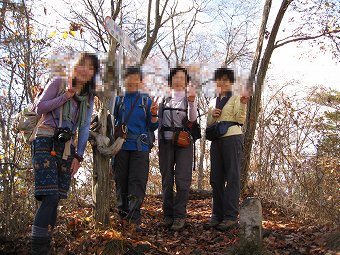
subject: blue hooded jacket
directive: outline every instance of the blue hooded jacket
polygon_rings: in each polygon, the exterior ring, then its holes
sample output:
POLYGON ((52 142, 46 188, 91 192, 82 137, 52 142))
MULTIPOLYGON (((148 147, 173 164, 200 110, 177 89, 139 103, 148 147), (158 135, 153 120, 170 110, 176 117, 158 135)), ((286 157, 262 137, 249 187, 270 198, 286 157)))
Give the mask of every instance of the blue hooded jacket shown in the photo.
POLYGON ((150 110, 152 102, 151 98, 147 94, 143 94, 139 92, 130 93, 126 92, 124 97, 117 96, 115 102, 114 112, 115 122, 115 126, 122 124, 123 119, 125 121, 129 113, 131 108, 135 101, 137 96, 139 95, 139 98, 132 111, 127 123, 128 133, 127 138, 122 147, 123 150, 136 151, 140 150, 143 151, 151 151, 148 142, 147 144, 148 139, 149 131, 154 132, 158 127, 158 122, 154 123, 151 122, 151 114, 150 110), (138 142, 138 138, 143 137, 142 142, 138 142))

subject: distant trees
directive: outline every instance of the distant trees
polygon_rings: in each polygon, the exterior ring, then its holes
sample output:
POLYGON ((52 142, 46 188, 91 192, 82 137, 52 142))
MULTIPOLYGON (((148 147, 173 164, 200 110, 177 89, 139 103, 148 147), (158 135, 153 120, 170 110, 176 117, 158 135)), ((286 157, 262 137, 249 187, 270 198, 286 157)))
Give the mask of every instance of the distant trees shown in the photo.
POLYGON ((30 150, 29 145, 24 143, 22 139, 18 135, 13 132, 13 116, 18 112, 25 108, 32 100, 36 91, 43 81, 43 74, 47 73, 46 66, 46 59, 50 41, 49 37, 35 26, 33 22, 33 15, 30 9, 26 6, 25 1, 18 3, 14 3, 11 1, 4 1, 1 9, 0 28, 0 49, 1 53, 0 64, 1 75, 0 80, 0 182, 0 226, 4 235, 18 233, 27 227, 26 224, 31 215, 34 204, 30 195, 33 185, 33 179, 32 172, 26 170, 31 168, 30 157, 30 150))
MULTIPOLYGON (((339 20, 336 17, 337 4, 335 2, 315 1, 309 3, 305 6, 301 1, 283 0, 276 15, 271 29, 269 29, 268 21, 272 6, 272 0, 266 0, 264 5, 260 30, 256 49, 248 82, 249 89, 252 90, 253 83, 255 86, 254 94, 248 105, 248 119, 246 127, 244 153, 244 157, 241 175, 243 192, 246 192, 246 187, 249 179, 250 163, 250 159, 253 142, 260 112, 262 92, 263 92, 263 86, 269 66, 272 54, 275 49, 290 43, 310 40, 314 40, 321 37, 330 39, 329 42, 333 44, 339 43, 339 37, 334 36, 340 32, 339 20), (295 22, 293 16, 287 23, 294 26, 294 28, 285 28, 284 23, 284 17, 290 7, 293 14, 295 10, 301 15, 303 22, 295 22), (282 39, 278 39, 279 33, 282 28, 288 30, 288 35, 282 39), (325 17, 325 13, 329 13, 329 16, 325 17)), ((338 47, 336 52, 339 53, 338 47)))
MULTIPOLYGON (((310 215, 315 216, 323 210, 323 219, 336 219, 335 213, 340 198, 335 195, 339 174, 336 170, 339 165, 338 159, 340 142, 339 138, 340 132, 336 127, 339 117, 330 123, 326 115, 335 111, 328 108, 320 107, 319 103, 329 96, 330 104, 334 105, 339 98, 339 92, 332 90, 327 91, 317 88, 307 89, 303 87, 299 90, 295 89, 295 92, 290 92, 293 85, 288 83, 284 86, 270 85, 263 100, 261 112, 258 119, 258 126, 254 140, 250 175, 248 184, 252 193, 270 200, 274 200, 302 215, 310 215), (322 139, 327 137, 334 137, 334 140, 322 139), (324 147, 324 141, 332 141, 324 147), (303 90, 308 90, 307 97, 303 90), (335 150, 335 154, 329 152, 335 150)), ((294 81, 294 88, 297 82, 294 81)))

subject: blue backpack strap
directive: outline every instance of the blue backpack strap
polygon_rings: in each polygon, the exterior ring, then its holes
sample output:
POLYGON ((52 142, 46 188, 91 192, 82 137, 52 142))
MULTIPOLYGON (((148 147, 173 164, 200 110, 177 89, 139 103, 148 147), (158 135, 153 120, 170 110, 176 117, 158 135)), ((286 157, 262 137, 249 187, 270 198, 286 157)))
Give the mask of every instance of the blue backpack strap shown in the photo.
POLYGON ((144 95, 142 97, 142 106, 144 111, 145 117, 146 118, 147 118, 148 108, 148 99, 151 97, 144 95))
POLYGON ((142 97, 142 106, 144 110, 146 122, 146 127, 148 134, 147 133, 147 138, 150 149, 153 147, 155 139, 155 136, 154 131, 151 131, 149 125, 150 124, 148 120, 148 116, 149 112, 148 111, 148 103, 150 96, 144 95, 142 97))
MULTIPOLYGON (((118 100, 116 106, 117 106, 117 110, 114 113, 115 123, 118 124, 118 119, 119 113, 121 109, 125 112, 124 97, 125 96, 118 96, 118 100)), ((125 114, 123 112, 122 116, 122 120, 121 123, 125 122, 124 121, 125 114)))

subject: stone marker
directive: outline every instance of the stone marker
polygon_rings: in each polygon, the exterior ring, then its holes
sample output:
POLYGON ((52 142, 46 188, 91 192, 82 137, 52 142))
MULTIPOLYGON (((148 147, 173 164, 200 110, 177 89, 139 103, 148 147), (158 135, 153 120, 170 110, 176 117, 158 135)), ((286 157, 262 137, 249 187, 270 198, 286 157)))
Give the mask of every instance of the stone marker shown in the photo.
POLYGON ((260 198, 250 197, 245 199, 241 206, 239 218, 240 226, 240 242, 241 246, 249 246, 261 248, 262 246, 262 208, 260 198))

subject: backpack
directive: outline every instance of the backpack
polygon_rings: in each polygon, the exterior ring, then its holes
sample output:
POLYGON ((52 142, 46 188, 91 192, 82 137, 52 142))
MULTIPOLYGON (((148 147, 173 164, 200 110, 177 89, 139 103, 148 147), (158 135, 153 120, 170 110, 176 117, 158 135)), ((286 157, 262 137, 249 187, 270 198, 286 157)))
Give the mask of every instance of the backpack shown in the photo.
MULTIPOLYGON (((20 133, 26 143, 30 142, 34 139, 37 128, 43 120, 41 115, 36 112, 36 103, 41 95, 43 91, 43 89, 37 96, 34 103, 31 104, 27 107, 22 110, 22 111, 15 115, 14 120, 13 130, 16 134, 20 133)), ((65 91, 64 86, 60 86, 58 91, 57 96, 59 96, 65 91)))
MULTIPOLYGON (((183 125, 190 134, 191 134, 193 141, 194 142, 202 137, 201 134, 201 129, 200 125, 197 120, 197 119, 193 122, 191 122, 189 121, 187 116, 183 119, 182 123, 183 125)), ((173 108, 165 107, 167 100, 169 97, 165 98, 163 98, 163 100, 161 104, 161 116, 163 116, 163 114, 164 110, 168 110, 172 111, 173 110, 186 111, 186 114, 188 109, 186 104, 186 109, 173 108)), ((199 117, 199 111, 197 107, 198 115, 199 117)))
MULTIPOLYGON (((201 129, 200 125, 197 121, 197 119, 193 122, 191 122, 189 121, 187 115, 183 120, 183 124, 186 129, 191 135, 194 143, 202 137, 201 134, 201 129)), ((167 98, 163 98, 163 100, 161 106, 161 117, 163 117, 163 113, 165 109, 170 110, 175 110, 186 111, 186 114, 188 109, 187 107, 185 110, 176 108, 171 108, 165 107, 166 101, 169 97, 167 98)), ((195 143, 193 146, 194 151, 193 154, 193 164, 192 169, 195 170, 196 166, 196 148, 195 143)), ((198 115, 198 117, 200 117, 199 110, 197 107, 198 115)), ((164 131, 162 131, 162 129, 161 127, 161 132, 163 132, 163 134, 160 134, 164 137, 164 131)))
MULTIPOLYGON (((150 150, 154 147, 155 140, 155 136, 154 131, 151 130, 148 125, 148 123, 146 120, 147 125, 148 141, 149 146, 150 150)), ((143 108, 145 114, 145 118, 147 121, 147 116, 148 100, 150 97, 145 95, 141 95, 142 104, 141 105, 143 108)), ((122 107, 124 107, 124 96, 119 96, 118 99, 119 100, 117 104, 118 107, 116 112, 115 119, 117 122, 118 116, 118 114, 122 107)))
POLYGON ((35 110, 35 106, 34 104, 24 109, 20 112, 14 117, 14 124, 13 131, 16 133, 20 133, 22 136, 25 142, 29 142, 30 138, 38 123, 41 118, 41 115, 38 115, 35 110))

